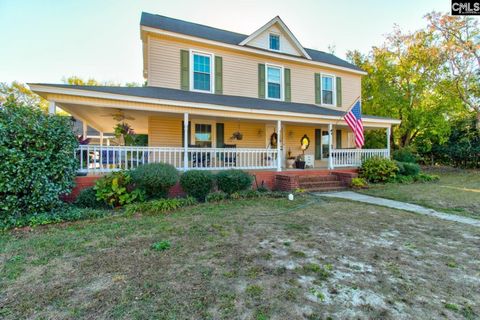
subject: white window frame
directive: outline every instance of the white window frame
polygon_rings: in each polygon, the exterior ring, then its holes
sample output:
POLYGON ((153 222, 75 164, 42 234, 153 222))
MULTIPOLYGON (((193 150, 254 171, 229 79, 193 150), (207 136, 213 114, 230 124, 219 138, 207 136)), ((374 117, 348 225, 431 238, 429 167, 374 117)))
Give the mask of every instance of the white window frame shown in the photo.
POLYGON ((198 119, 192 119, 190 123, 191 125, 191 136, 190 134, 192 145, 196 145, 195 126, 196 124, 205 125, 211 125, 212 129, 212 137, 211 135, 212 141, 212 148, 216 148, 216 123, 218 123, 214 120, 198 119))
POLYGON ((323 106, 327 106, 331 107, 336 106, 336 76, 332 74, 322 73, 320 75, 320 104, 323 106), (323 77, 328 77, 332 78, 332 104, 328 104, 323 102, 323 77))
POLYGON ((215 91, 215 65, 214 61, 216 56, 212 53, 200 51, 198 50, 190 49, 189 66, 189 75, 190 91, 200 92, 207 93, 214 93, 215 91), (194 55, 208 56, 210 59, 210 90, 204 90, 194 89, 194 55))
POLYGON ((282 51, 281 50, 281 38, 280 34, 272 32, 270 32, 268 38, 268 46, 269 50, 276 52, 282 51), (278 37, 278 50, 276 49, 272 49, 270 46, 270 37, 273 35, 278 37))
POLYGON ((284 83, 284 68, 283 66, 265 63, 265 95, 266 99, 271 100, 280 101, 284 101, 284 90, 285 92, 284 83), (280 98, 270 98, 268 95, 268 68, 273 68, 280 69, 280 98))

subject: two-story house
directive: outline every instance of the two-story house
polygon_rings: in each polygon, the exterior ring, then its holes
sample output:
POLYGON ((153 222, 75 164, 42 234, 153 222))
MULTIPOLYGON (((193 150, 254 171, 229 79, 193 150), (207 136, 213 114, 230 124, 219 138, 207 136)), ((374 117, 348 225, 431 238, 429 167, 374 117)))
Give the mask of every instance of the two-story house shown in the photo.
POLYGON ((391 125, 398 124, 398 120, 362 115, 365 130, 386 128, 386 149, 355 149, 353 133, 343 119, 345 113, 361 95, 361 79, 367 72, 331 54, 303 47, 278 15, 250 35, 246 35, 158 15, 143 13, 141 18, 140 33, 143 46, 143 73, 148 85, 144 87, 82 86, 54 84, 29 84, 32 90, 50 101, 51 113, 58 106, 100 133, 109 132, 120 121, 128 122, 137 134, 148 134, 148 147, 92 145, 81 146, 80 154, 81 170, 87 172, 104 172, 121 168, 130 168, 145 162, 167 162, 182 170, 197 168, 218 170, 228 168, 281 170, 293 164, 288 158, 302 155, 307 167, 320 168, 357 167, 364 158, 372 156, 389 157, 389 138, 391 125))

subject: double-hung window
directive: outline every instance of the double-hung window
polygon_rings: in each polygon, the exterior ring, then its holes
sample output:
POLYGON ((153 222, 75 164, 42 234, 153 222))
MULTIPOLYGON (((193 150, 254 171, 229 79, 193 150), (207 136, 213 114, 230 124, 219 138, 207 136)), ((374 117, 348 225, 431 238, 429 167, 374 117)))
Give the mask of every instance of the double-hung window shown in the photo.
POLYGON ((327 105, 334 105, 335 101, 334 90, 334 76, 322 75, 321 80, 321 90, 322 104, 327 105))
POLYGON ((269 37, 269 46, 270 50, 280 51, 280 39, 279 35, 274 34, 270 34, 269 37))
POLYGON ((192 74, 191 75, 191 89, 197 91, 212 92, 213 86, 213 56, 210 54, 201 53, 197 52, 192 52, 191 55, 192 74))
POLYGON ((266 70, 267 68, 267 98, 270 99, 275 99, 282 100, 282 68, 280 67, 271 66, 267 65, 266 70))

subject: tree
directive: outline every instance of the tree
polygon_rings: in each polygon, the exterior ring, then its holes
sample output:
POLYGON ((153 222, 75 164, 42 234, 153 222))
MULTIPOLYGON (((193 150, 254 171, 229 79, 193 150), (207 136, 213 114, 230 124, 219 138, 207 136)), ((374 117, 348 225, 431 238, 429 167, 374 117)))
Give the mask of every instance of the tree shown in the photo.
POLYGON ((438 12, 433 12, 425 15, 429 23, 428 30, 436 39, 436 44, 445 56, 450 71, 449 76, 454 85, 450 88, 454 91, 468 108, 476 112, 476 125, 480 130, 480 30, 477 18, 466 16, 451 16, 448 14, 442 14, 438 12))
POLYGON ((394 31, 388 35, 384 44, 380 47, 374 47, 368 55, 363 55, 357 51, 349 52, 348 57, 355 64, 367 71, 368 75, 362 81, 362 104, 363 112, 367 114, 399 118, 402 122, 394 131, 394 147, 403 147, 408 146, 419 136, 435 136, 445 140, 448 136, 449 131, 448 118, 449 113, 456 109, 459 103, 450 95, 445 95, 442 88, 449 85, 443 76, 446 71, 444 58, 439 48, 433 45, 434 37, 423 29, 412 33, 404 33, 396 26, 394 31))
POLYGON ((10 84, 3 82, 0 83, 0 104, 5 104, 9 98, 19 104, 23 104, 39 108, 44 111, 48 110, 48 101, 44 99, 38 95, 34 93, 25 85, 16 81, 14 81, 10 84))

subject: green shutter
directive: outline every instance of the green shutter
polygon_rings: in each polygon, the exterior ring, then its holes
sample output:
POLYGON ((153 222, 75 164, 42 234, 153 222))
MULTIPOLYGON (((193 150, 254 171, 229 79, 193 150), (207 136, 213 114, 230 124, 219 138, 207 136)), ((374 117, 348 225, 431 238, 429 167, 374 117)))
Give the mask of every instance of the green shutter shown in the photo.
POLYGON ((215 57, 215 93, 218 94, 223 94, 223 61, 222 57, 216 56, 215 57))
POLYGON ((224 146, 224 124, 222 123, 216 123, 216 147, 219 148, 223 148, 224 146))
POLYGON ((336 97, 337 107, 341 107, 342 105, 342 81, 341 77, 336 77, 336 97))
MULTIPOLYGON (((188 138, 188 143, 190 146, 191 142, 191 123, 189 120, 188 127, 188 135, 187 140, 188 138)), ((182 135, 182 139, 181 144, 182 142, 182 147, 184 147, 184 121, 182 121, 181 128, 182 135)))
POLYGON ((315 73, 315 104, 321 104, 321 94, 320 96, 321 84, 320 75, 319 73, 315 73))
POLYGON ((287 102, 291 102, 291 73, 290 69, 285 68, 284 71, 284 79, 285 91, 284 100, 287 102))
POLYGON ((342 147, 342 130, 338 129, 336 131, 336 147, 337 149, 341 149, 342 147))
POLYGON ((321 139, 322 141, 321 129, 315 129, 315 159, 317 160, 321 160, 322 157, 321 152, 321 139))
POLYGON ((189 51, 187 50, 181 50, 181 89, 184 90, 189 90, 189 51))
POLYGON ((259 98, 265 98, 265 65, 263 64, 259 64, 258 67, 258 92, 259 98))

